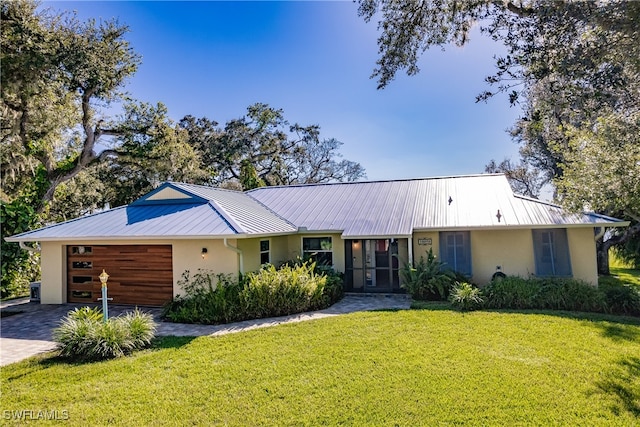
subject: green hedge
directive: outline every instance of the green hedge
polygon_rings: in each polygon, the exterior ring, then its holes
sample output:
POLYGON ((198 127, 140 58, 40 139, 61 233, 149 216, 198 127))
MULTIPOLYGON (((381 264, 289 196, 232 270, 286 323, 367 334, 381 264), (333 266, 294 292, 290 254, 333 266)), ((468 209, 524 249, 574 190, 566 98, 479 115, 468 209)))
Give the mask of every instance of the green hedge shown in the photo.
POLYGON ((185 291, 185 296, 179 296, 164 306, 163 317, 173 322, 186 323, 217 324, 252 319, 281 316, 326 308, 343 297, 342 277, 330 270, 317 268, 314 262, 301 262, 299 263, 285 264, 279 268, 272 265, 266 265, 260 270, 235 279, 233 277, 200 270, 192 277, 188 271, 184 273, 180 283, 185 291))
POLYGON ((551 278, 525 278, 512 276, 494 281, 482 289, 482 294, 485 300, 484 304, 486 308, 542 309, 597 312, 636 315, 640 314, 640 292, 631 286, 617 285, 611 285, 595 287, 577 279, 551 278))

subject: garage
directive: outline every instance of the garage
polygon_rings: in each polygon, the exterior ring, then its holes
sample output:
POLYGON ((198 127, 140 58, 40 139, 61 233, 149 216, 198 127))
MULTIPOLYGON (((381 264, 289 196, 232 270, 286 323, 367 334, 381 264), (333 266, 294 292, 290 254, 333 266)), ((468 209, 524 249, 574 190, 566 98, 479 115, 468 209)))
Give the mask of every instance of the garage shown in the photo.
POLYGON ((103 269, 109 274, 108 285, 108 297, 113 299, 109 303, 148 306, 160 306, 173 298, 173 280, 172 249, 171 245, 69 245, 67 249, 67 301, 72 303, 97 302, 101 295, 101 284, 98 277, 103 269))

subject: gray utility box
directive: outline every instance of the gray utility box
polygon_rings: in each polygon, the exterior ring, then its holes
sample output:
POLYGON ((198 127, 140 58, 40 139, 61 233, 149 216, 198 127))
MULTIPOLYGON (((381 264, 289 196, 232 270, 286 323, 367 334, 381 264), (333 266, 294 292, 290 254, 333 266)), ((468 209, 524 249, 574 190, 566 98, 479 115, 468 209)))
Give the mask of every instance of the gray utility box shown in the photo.
POLYGON ((30 285, 30 302, 35 303, 40 303, 41 301, 41 282, 31 282, 30 285))

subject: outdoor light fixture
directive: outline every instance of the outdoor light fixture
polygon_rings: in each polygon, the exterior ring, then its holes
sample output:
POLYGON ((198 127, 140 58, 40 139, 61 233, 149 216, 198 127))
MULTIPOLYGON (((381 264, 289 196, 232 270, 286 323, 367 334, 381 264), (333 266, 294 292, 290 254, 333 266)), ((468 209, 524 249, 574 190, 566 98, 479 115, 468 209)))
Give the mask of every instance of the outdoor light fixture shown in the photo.
POLYGON ((99 275, 99 278, 102 284, 102 286, 106 286, 109 276, 103 268, 103 272, 99 275))
POLYGON ((203 259, 205 259, 207 252, 208 254, 208 249, 205 247, 203 247, 201 253, 202 260, 203 259))
POLYGON ((107 283, 109 276, 103 268, 103 272, 98 276, 102 285, 102 297, 97 299, 102 301, 103 309, 103 321, 106 323, 108 319, 108 301, 113 299, 107 297, 107 283))

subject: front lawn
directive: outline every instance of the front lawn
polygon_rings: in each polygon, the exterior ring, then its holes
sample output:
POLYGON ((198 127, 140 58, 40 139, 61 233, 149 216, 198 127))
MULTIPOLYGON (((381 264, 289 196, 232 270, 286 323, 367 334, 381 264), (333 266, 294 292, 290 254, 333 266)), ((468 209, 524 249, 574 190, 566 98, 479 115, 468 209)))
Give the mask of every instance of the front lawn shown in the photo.
POLYGON ((6 423, 11 410, 56 411, 63 423, 71 425, 293 425, 610 425, 631 426, 640 419, 640 319, 591 314, 552 312, 479 311, 464 314, 449 310, 445 304, 433 304, 429 310, 385 311, 358 313, 216 337, 158 339, 154 347, 125 358, 86 364, 71 364, 45 356, 5 367, 1 371, 2 411, 6 423))

